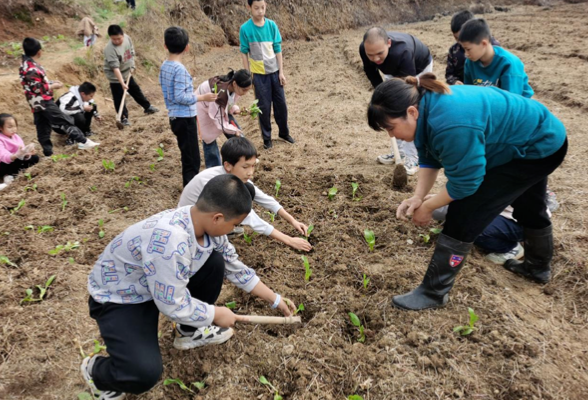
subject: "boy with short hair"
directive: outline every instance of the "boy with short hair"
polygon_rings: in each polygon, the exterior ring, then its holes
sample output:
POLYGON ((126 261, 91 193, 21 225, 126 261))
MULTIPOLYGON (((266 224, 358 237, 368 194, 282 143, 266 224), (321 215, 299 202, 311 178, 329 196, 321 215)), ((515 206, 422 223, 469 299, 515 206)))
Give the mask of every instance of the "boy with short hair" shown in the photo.
POLYGON ((181 154, 183 184, 184 188, 198 173, 200 168, 200 157, 196 115, 197 111, 196 106, 197 101, 215 101, 217 97, 214 93, 202 95, 196 95, 194 91, 193 80, 190 74, 182 63, 183 54, 189 52, 189 35, 182 27, 171 27, 165 30, 164 37, 165 47, 169 52, 167 60, 161 65, 159 79, 168 113, 171 129, 176 137, 181 154))
POLYGON ((273 146, 271 135, 271 107, 273 102, 275 120, 279 128, 279 138, 289 143, 296 143, 290 135, 287 120, 287 108, 283 86, 287 84, 284 73, 281 43, 282 38, 276 23, 272 20, 265 18, 266 4, 265 0, 248 0, 248 7, 251 12, 252 18, 242 25, 240 29, 240 47, 244 68, 250 71, 253 75, 253 82, 255 89, 255 95, 258 100, 258 106, 262 112, 259 116, 259 121, 265 150, 273 146))
MULTIPOLYGON (((210 179, 220 175, 233 174, 245 182, 250 182, 254 173, 258 155, 255 146, 247 139, 243 137, 232 137, 223 144, 221 151, 223 165, 206 169, 196 176, 184 189, 179 201, 178 207, 192 204, 198 200, 204 186, 210 179)), ((288 236, 276 229, 257 215, 253 209, 242 223, 251 227, 256 232, 273 238, 297 250, 309 251, 313 248, 307 240, 288 236)), ((308 227, 298 221, 291 215, 273 198, 254 186, 255 190, 254 201, 271 212, 282 217, 287 221, 301 234, 306 236, 308 227)))
MULTIPOLYGON (((107 32, 110 40, 104 49, 104 71, 106 76, 109 81, 114 103, 115 111, 118 113, 122 100, 124 90, 127 90, 129 95, 143 108, 145 114, 153 114, 159 111, 156 107, 152 106, 142 92, 139 86, 132 76, 127 87, 126 82, 129 75, 135 67, 134 57, 135 53, 134 47, 130 37, 124 33, 123 29, 118 25, 110 25, 107 32)), ((130 126, 128 119, 128 110, 124 104, 121 119, 122 124, 126 126, 130 126)))
POLYGON ((63 114, 54 101, 53 90, 63 87, 62 83, 58 81, 52 82, 48 80, 45 70, 38 62, 43 52, 40 42, 33 38, 25 38, 22 45, 24 53, 22 57, 22 63, 19 69, 20 80, 28 102, 34 115, 34 122, 36 127, 38 140, 43 150, 43 154, 48 157, 53 154, 51 136, 52 126, 57 126, 68 135, 69 139, 78 143, 78 148, 83 150, 92 148, 100 144, 87 139, 75 125, 73 119, 63 114))
MULTIPOLYGON (((459 36, 462 26, 468 21, 475 18, 473 13, 468 10, 463 10, 453 15, 451 22, 451 30, 456 43, 450 47, 448 54, 446 72, 446 82, 451 85, 462 85, 464 81, 464 65, 466 60, 465 56, 465 52, 459 41, 459 36)), ((491 37, 491 42, 493 46, 500 46, 500 43, 493 37, 491 37)))
POLYGON ((500 47, 493 46, 491 42, 491 33, 488 25, 484 19, 471 19, 462 26, 459 36, 459 42, 464 47, 466 59, 464 70, 464 84, 484 86, 494 86, 530 99, 535 93, 528 83, 528 77, 524 69, 524 64, 517 56, 500 47))
POLYGON ((251 195, 245 184, 234 175, 225 175, 212 178, 204 188, 196 204, 165 211, 132 225, 112 240, 96 262, 88 280, 90 316, 96 320, 110 357, 95 356, 84 358, 80 369, 95 398, 114 400, 122 399, 125 393, 139 394, 148 391, 157 383, 162 372, 162 359, 158 342, 158 320, 160 312, 177 323, 174 347, 181 350, 225 342, 234 334, 231 325, 246 318, 234 314, 228 307, 215 306, 225 277, 239 288, 268 302, 273 309, 278 308, 286 317, 294 313, 293 302, 275 293, 259 280, 255 272, 240 261, 234 247, 229 242, 226 235, 245 218, 251 209, 251 195))
MULTIPOLYGON (((96 104, 94 100, 94 96, 96 92, 96 86, 89 82, 84 82, 80 85, 70 87, 69 91, 61 96, 56 103, 64 114, 72 117, 76 126, 81 130, 85 137, 93 136, 91 129, 92 118, 96 118, 97 121, 101 121, 102 117, 98 113, 96 104)), ((57 130, 58 128, 53 128, 57 130)))

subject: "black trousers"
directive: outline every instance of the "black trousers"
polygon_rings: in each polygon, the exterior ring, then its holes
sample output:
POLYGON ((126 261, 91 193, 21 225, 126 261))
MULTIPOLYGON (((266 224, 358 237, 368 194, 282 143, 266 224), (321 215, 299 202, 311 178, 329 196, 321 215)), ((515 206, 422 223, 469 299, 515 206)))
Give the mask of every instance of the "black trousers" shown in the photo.
POLYGON ((201 160, 200 156, 196 117, 180 118, 172 117, 170 120, 171 129, 176 137, 181 154, 183 184, 184 188, 199 172, 201 160))
POLYGON ((23 160, 15 159, 12 163, 8 164, 0 162, 0 178, 7 175, 17 175, 20 171, 30 167, 31 166, 37 164, 39 161, 39 156, 33 155, 27 160, 23 160))
POLYGON ((85 134, 91 131, 91 125, 93 116, 93 112, 85 112, 83 113, 79 113, 72 115, 75 125, 85 134))
POLYGON ((274 111, 274 117, 279 129, 279 137, 285 137, 289 136, 288 119, 288 115, 284 89, 279 80, 279 71, 274 73, 266 75, 254 74, 253 79, 255 90, 255 95, 258 100, 258 106, 263 112, 258 116, 263 140, 266 141, 271 140, 271 108, 273 103, 274 111))
POLYGON ((510 204, 513 208, 513 216, 523 228, 540 229, 548 227, 551 223, 547 211, 546 196, 547 178, 563 161, 567 152, 568 145, 567 138, 561 148, 553 154, 543 159, 531 160, 515 160, 495 168, 488 170, 481 185, 473 195, 450 203, 445 224, 443 230, 443 234, 460 241, 469 243, 473 242, 496 217, 510 204))
POLYGON ((46 156, 50 156, 53 154, 51 138, 51 134, 53 127, 59 129, 67 134, 74 142, 85 143, 87 140, 82 132, 75 124, 74 119, 64 114, 55 103, 53 100, 51 100, 44 103, 45 109, 34 113, 34 122, 36 127, 38 140, 43 150, 43 154, 46 156))
MULTIPOLYGON (((150 103, 144 95, 139 86, 135 81, 133 77, 131 77, 129 82, 128 89, 128 94, 146 111, 151 105, 150 103)), ((110 86, 116 112, 118 113, 121 103, 124 92, 121 83, 112 83, 111 81, 110 86)), ((121 119, 128 119, 128 110, 125 103, 122 114, 121 119)))
MULTIPOLYGON (((132 304, 98 303, 90 296, 89 301, 90 316, 96 320, 108 351, 109 357, 98 357, 91 372, 94 381, 98 389, 138 394, 148 391, 156 384, 162 373, 162 359, 158 342, 158 327, 159 311, 153 300, 144 303, 132 304)), ((191 296, 209 304, 214 304, 218 298, 223 283, 225 266, 224 259, 220 252, 214 250, 204 265, 190 280, 187 286, 191 296)), ((171 270, 176 266, 170 265, 171 270)))

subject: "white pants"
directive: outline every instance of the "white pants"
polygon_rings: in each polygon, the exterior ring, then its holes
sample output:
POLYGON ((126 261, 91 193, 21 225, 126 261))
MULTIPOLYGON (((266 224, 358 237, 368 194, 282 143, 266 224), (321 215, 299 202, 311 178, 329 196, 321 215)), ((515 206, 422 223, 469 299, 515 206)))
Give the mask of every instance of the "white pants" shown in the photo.
MULTIPOLYGON (((397 140, 398 146, 401 157, 418 159, 418 154, 414 142, 406 142, 402 140, 397 140)), ((416 76, 420 77, 423 74, 429 72, 433 72, 433 58, 431 61, 423 71, 416 76)), ((391 75, 384 74, 384 82, 393 78, 393 76, 391 75)), ((395 154, 394 153, 391 145, 391 154, 395 154)))

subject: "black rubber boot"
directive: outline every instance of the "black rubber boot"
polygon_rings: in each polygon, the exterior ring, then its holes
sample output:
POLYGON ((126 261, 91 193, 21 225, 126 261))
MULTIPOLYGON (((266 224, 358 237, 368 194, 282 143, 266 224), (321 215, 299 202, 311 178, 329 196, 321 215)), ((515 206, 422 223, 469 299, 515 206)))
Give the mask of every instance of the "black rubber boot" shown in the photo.
POLYGON ((441 307, 447 304, 449 297, 449 292, 453 286, 455 278, 465 263, 466 257, 474 243, 465 243, 441 234, 436 245, 435 250, 426 273, 420 286, 406 294, 393 297, 393 306, 407 310, 420 310, 441 307))
POLYGON ((534 229, 524 228, 524 246, 525 254, 523 262, 516 260, 507 260, 504 264, 504 268, 514 273, 522 276, 539 283, 548 283, 551 278, 551 262, 553 255, 553 242, 552 225, 542 229, 534 229))

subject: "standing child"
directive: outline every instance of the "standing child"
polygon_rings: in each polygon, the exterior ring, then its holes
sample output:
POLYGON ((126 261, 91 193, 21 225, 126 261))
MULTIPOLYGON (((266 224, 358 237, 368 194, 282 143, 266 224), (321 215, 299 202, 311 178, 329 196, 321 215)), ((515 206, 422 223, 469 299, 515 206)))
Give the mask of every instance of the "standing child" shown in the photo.
POLYGON ((53 100, 53 89, 64 87, 60 81, 50 82, 42 66, 38 65, 38 60, 42 56, 43 50, 40 42, 33 38, 25 38, 22 45, 24 53, 19 71, 21 83, 24 89, 25 95, 34 115, 34 122, 36 127, 38 140, 46 157, 53 154, 51 136, 52 127, 57 127, 68 134, 69 139, 78 143, 78 149, 90 149, 100 144, 87 139, 75 125, 73 119, 63 114, 53 100))
MULTIPOLYGON (((451 30, 456 42, 449 50, 448 55, 446 71, 446 82, 451 85, 462 85, 464 81, 464 66, 466 59, 464 50, 459 41, 459 35, 462 27, 466 22, 475 18, 473 13, 468 10, 464 10, 453 15, 451 22, 451 30)), ((500 46, 500 43, 493 37, 490 38, 492 46, 500 46)))
MULTIPOLYGON (((110 25, 107 32, 110 40, 104 49, 104 71, 106 76, 109 81, 115 108, 115 110, 118 114, 124 92, 126 89, 129 95, 143 108, 145 114, 153 114, 159 111, 157 108, 151 105, 132 76, 127 87, 126 81, 131 71, 135 66, 134 58, 135 52, 133 44, 130 37, 124 33, 122 28, 118 25, 110 25)), ((130 126, 128 119, 128 110, 124 104, 121 119, 122 124, 126 126, 130 126)))
POLYGON ((96 399, 120 400, 127 393, 139 394, 150 390, 159 380, 163 366, 158 340, 158 321, 160 312, 176 323, 176 337, 173 344, 176 349, 185 350, 201 346, 224 343, 232 337, 234 331, 229 327, 246 318, 236 315, 227 307, 214 305, 218 298, 225 278, 241 289, 266 301, 274 309, 278 308, 286 317, 294 312, 293 302, 272 291, 256 275, 255 271, 243 264, 226 235, 247 216, 251 209, 251 195, 245 184, 234 175, 223 175, 211 179, 204 188, 196 204, 162 212, 133 225, 112 240, 96 262, 88 280, 90 316, 96 320, 110 357, 93 356, 83 360, 81 371, 96 399))
POLYGON ((94 100, 96 89, 95 85, 89 82, 84 82, 80 85, 70 87, 69 91, 60 97, 56 103, 64 114, 72 117, 76 126, 81 130, 85 137, 93 136, 91 129, 92 118, 96 118, 97 121, 101 121, 102 117, 97 113, 97 106, 94 100))
POLYGON ((0 190, 4 189, 14 179, 13 175, 16 175, 20 171, 38 163, 39 158, 35 153, 34 144, 25 145, 21 137, 17 134, 18 126, 16 119, 11 114, 2 113, 0 116, 0 179, 4 178, 4 183, 0 184, 0 190))
POLYGON ((261 113, 259 120, 265 150, 273 147, 271 135, 271 107, 273 102, 275 120, 279 128, 279 138, 289 143, 296 143, 290 135, 287 120, 287 109, 283 85, 286 85, 281 45, 282 41, 281 35, 275 22, 265 18, 266 4, 265 0, 248 0, 248 7, 253 17, 240 27, 240 47, 244 68, 249 70, 253 75, 253 83, 255 87, 255 93, 261 113))
POLYGON ((194 91, 192 77, 182 63, 183 55, 189 51, 189 35, 182 27, 169 27, 164 34, 165 47, 168 51, 168 58, 161 66, 159 78, 169 118, 172 131, 176 137, 181 154, 183 184, 184 188, 199 171, 201 162, 198 141, 197 122, 196 118, 197 112, 196 101, 216 101, 216 95, 212 93, 197 96, 194 91))
POLYGON ((206 168, 221 166, 221 158, 216 140, 222 133, 228 138, 242 135, 242 132, 234 116, 240 112, 240 108, 236 105, 237 100, 251 89, 252 83, 252 78, 250 72, 245 69, 235 72, 231 70, 227 75, 221 76, 216 76, 204 82, 198 87, 197 92, 199 95, 203 95, 214 92, 215 88, 218 95, 217 100, 212 102, 200 102, 197 104, 198 112, 198 122, 201 133, 206 168))
POLYGON ((464 24, 459 35, 459 40, 465 51, 466 60, 464 71, 464 84, 468 85, 489 86, 494 86, 530 99, 535 93, 528 83, 528 77, 524 69, 524 64, 517 56, 500 47, 493 46, 491 33, 489 27, 484 19, 472 19, 464 24))

